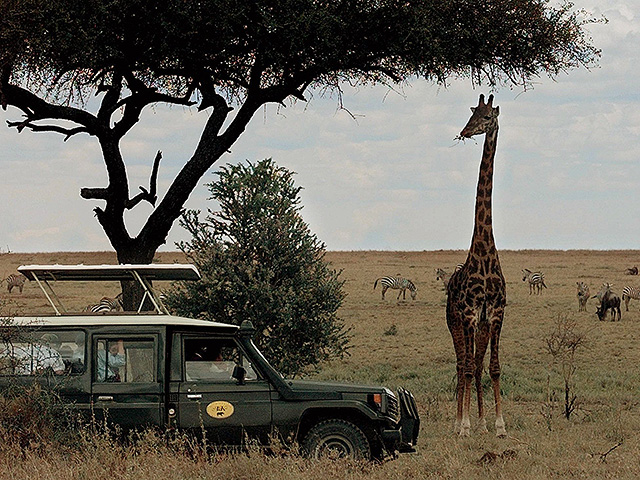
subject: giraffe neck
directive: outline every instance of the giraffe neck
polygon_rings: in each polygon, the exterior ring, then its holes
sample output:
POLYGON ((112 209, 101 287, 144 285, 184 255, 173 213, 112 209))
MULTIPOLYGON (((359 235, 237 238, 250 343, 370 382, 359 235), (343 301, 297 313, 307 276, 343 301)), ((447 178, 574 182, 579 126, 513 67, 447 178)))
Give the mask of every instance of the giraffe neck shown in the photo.
POLYGON ((497 124, 495 129, 486 133, 485 138, 477 188, 474 231, 470 250, 470 254, 477 255, 484 257, 489 252, 495 252, 495 246, 492 228, 492 192, 494 161, 497 142, 498 129, 497 124))

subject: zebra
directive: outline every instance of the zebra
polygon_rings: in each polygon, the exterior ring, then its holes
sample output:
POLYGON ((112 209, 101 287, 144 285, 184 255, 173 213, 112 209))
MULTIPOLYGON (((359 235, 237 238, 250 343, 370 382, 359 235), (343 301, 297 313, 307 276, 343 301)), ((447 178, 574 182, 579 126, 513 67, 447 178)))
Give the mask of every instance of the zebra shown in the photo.
POLYGON ((586 305, 589 298, 590 294, 589 286, 581 281, 580 282, 576 282, 577 286, 577 295, 579 303, 579 311, 586 311, 586 305))
POLYGON ((522 269, 523 276, 522 281, 528 281, 530 292, 530 296, 537 288, 537 294, 541 294, 542 287, 547 288, 546 284, 544 282, 544 273, 540 272, 533 272, 528 269, 522 269))
POLYGON ((638 275, 638 267, 636 266, 629 268, 626 269, 625 274, 628 275, 638 275))
POLYGON ((435 270, 436 274, 436 281, 442 281, 444 287, 445 292, 448 288, 448 284, 452 274, 451 274, 440 268, 436 268, 435 270))
POLYGON ((18 288, 20 293, 22 293, 26 279, 25 275, 19 274, 10 274, 6 279, 8 292, 11 293, 13 288, 16 287, 18 288))
POLYGON ((386 291, 390 288, 400 290, 397 299, 398 301, 402 293, 403 301, 406 297, 406 289, 410 291, 412 300, 415 300, 417 293, 417 289, 414 283, 410 280, 402 277, 399 274, 395 277, 387 276, 378 278, 374 283, 374 291, 377 286, 378 282, 380 282, 382 289, 382 299, 384 300, 386 291))
POLYGON ((96 313, 107 313, 115 311, 121 311, 123 308, 122 297, 122 293, 119 293, 115 298, 105 297, 102 298, 99 303, 95 304, 90 304, 85 308, 85 312, 96 313))
MULTIPOLYGON (((448 273, 447 271, 441 268, 435 268, 436 276, 436 281, 442 281, 444 286, 444 290, 446 291, 448 287, 448 284, 453 274, 448 273)), ((465 264, 457 264, 454 270, 454 273, 462 269, 465 264)))
POLYGON ((640 300, 640 288, 632 286, 625 286, 622 291, 622 299, 625 303, 626 311, 629 311, 628 306, 630 299, 640 300))
POLYGON ((612 289, 613 285, 613 284, 606 282, 605 281, 602 285, 601 289, 592 297, 590 298, 596 299, 596 297, 601 304, 603 297, 607 296, 607 295, 612 293, 611 287, 612 289))

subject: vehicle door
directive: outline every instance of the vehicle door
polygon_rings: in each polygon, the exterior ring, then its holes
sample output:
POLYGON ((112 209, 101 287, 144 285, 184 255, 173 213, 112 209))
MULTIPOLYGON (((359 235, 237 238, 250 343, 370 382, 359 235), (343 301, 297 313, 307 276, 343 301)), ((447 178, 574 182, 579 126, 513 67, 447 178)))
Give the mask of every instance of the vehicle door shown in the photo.
POLYGON ((183 336, 177 335, 177 341, 181 340, 182 362, 182 376, 178 390, 177 418, 179 427, 194 430, 204 428, 207 432, 207 436, 215 443, 234 445, 244 444, 247 438, 266 442, 271 432, 272 416, 270 384, 255 371, 233 338, 223 339, 207 337, 183 336), (232 377, 235 366, 242 366, 247 372, 244 382, 232 377))
POLYGON ((94 412, 97 422, 105 421, 119 425, 126 429, 164 424, 163 385, 163 376, 164 362, 160 362, 159 358, 164 359, 164 355, 158 356, 164 349, 159 333, 134 335, 94 335, 92 341, 92 399, 94 412))

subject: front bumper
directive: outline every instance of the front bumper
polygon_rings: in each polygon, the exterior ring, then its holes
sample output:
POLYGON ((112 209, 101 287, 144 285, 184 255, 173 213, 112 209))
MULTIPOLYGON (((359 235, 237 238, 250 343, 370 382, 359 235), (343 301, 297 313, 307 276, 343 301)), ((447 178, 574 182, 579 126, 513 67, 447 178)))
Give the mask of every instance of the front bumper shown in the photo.
POLYGON ((406 389, 400 388, 398 392, 399 413, 400 417, 398 424, 399 428, 386 430, 382 431, 382 437, 385 444, 392 451, 396 450, 401 453, 411 453, 416 451, 417 438, 419 434, 420 420, 415 399, 413 395, 406 389))
POLYGON ((402 439, 398 449, 401 453, 410 452, 415 452, 419 433, 420 424, 420 420, 416 402, 414 396, 407 389, 401 388, 398 391, 398 397, 400 405, 400 423, 402 439))

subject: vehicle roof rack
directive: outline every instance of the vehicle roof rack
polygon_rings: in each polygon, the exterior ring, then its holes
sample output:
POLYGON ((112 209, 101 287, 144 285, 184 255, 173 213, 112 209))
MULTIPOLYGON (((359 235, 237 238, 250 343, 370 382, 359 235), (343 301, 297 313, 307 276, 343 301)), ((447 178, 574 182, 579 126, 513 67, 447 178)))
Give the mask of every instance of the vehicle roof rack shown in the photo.
POLYGON ((18 271, 24 275, 30 280, 40 279, 50 281, 113 281, 136 280, 138 275, 148 281, 163 280, 175 281, 180 280, 200 280, 200 275, 196 267, 191 264, 142 264, 94 265, 57 265, 26 265, 18 267, 18 271))
POLYGON ((201 278, 196 266, 189 264, 129 264, 107 265, 26 265, 18 267, 18 271, 30 280, 34 280, 39 286, 54 309, 57 316, 66 313, 66 309, 53 289, 50 282, 65 281, 136 281, 143 287, 144 293, 137 311, 140 312, 146 299, 150 300, 158 314, 169 314, 161 299, 154 294, 150 283, 154 281, 166 281, 197 280, 201 278))

